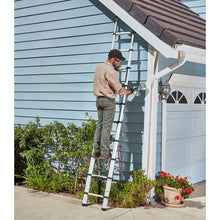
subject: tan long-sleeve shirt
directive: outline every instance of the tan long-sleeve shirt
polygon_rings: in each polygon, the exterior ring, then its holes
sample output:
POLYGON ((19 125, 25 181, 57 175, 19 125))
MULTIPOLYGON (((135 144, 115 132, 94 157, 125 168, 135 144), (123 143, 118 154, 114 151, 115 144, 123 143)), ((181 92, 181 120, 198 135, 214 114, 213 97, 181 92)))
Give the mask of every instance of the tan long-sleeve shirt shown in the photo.
POLYGON ((119 81, 119 79, 118 72, 114 70, 114 68, 109 62, 105 61, 105 62, 101 64, 96 68, 95 72, 93 88, 93 92, 95 96, 99 97, 104 96, 110 98, 116 98, 117 94, 123 94, 124 89, 119 81))

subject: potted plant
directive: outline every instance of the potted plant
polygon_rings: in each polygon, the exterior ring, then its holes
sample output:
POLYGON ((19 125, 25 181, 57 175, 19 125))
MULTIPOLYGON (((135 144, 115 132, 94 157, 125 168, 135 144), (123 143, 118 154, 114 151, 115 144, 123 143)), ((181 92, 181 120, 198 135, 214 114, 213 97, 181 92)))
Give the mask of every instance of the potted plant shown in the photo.
POLYGON ((189 198, 190 194, 195 190, 189 180, 190 177, 185 177, 183 178, 178 175, 174 176, 169 173, 167 173, 163 171, 161 171, 157 177, 156 182, 155 193, 156 199, 160 200, 162 204, 171 207, 181 207, 185 204, 184 203, 181 199, 185 199, 189 198))

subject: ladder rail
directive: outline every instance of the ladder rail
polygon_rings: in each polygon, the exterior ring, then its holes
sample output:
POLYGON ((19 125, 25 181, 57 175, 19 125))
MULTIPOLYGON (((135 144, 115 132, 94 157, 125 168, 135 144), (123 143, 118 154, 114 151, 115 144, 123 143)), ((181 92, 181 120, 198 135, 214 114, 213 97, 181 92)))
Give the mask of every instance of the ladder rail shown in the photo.
POLYGON ((117 16, 116 19, 114 29, 112 43, 111 50, 114 48, 115 44, 116 35, 118 23, 118 19, 119 20, 117 16))
POLYGON ((89 170, 89 174, 87 174, 86 184, 84 192, 83 200, 82 205, 87 205, 88 197, 88 195, 90 187, 92 177, 91 173, 92 174, 94 168, 95 158, 91 157, 90 162, 89 170))

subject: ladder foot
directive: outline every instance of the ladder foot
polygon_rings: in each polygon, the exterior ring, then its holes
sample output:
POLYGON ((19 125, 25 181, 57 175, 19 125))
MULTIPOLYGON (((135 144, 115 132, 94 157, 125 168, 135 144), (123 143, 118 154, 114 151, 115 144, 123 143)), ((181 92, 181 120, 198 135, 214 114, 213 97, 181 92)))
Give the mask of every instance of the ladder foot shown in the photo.
POLYGON ((87 206, 87 204, 83 204, 82 202, 82 206, 87 206))
POLYGON ((108 209, 106 208, 102 208, 102 211, 106 211, 108 209))

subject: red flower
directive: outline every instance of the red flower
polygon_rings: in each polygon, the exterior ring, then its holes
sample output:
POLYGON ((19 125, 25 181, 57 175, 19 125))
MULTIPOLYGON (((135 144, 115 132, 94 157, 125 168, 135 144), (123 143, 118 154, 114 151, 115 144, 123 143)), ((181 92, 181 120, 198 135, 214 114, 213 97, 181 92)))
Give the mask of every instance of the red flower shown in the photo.
POLYGON ((195 190, 192 186, 192 191, 196 191, 195 190))
POLYGON ((179 200, 180 198, 180 196, 178 194, 175 198, 177 199, 175 200, 179 200))
POLYGON ((193 192, 191 191, 187 188, 185 188, 185 192, 188 194, 191 194, 193 192))
POLYGON ((160 174, 161 177, 168 176, 166 175, 168 174, 163 171, 161 171, 160 174))
POLYGON ((178 182, 181 183, 184 181, 181 179, 179 179, 178 182))

